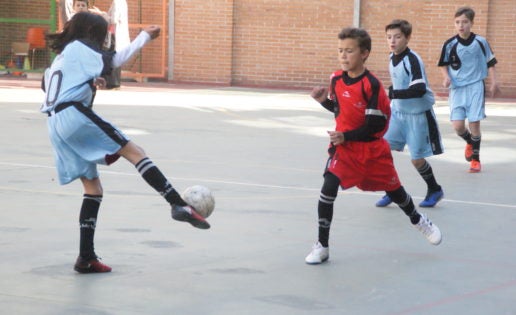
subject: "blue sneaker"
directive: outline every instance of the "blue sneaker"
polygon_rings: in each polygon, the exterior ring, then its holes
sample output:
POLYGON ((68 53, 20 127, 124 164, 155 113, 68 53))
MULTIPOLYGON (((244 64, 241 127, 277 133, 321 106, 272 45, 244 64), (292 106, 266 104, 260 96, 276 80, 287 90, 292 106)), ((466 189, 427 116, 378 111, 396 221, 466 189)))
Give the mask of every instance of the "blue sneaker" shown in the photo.
POLYGON ((443 190, 441 189, 438 191, 434 192, 427 194, 427 195, 423 201, 418 205, 421 207, 426 207, 426 208, 430 207, 434 207, 444 196, 443 190))
POLYGON ((384 195, 380 200, 375 203, 376 207, 385 207, 392 203, 392 202, 391 198, 387 195, 384 195))

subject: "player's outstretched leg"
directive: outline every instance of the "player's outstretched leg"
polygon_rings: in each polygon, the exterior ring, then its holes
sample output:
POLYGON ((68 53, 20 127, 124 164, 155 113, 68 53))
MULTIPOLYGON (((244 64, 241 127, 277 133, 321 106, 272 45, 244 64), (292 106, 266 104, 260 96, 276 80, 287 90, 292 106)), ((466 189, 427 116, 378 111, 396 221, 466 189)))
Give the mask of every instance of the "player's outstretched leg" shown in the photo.
POLYGON ((210 224, 201 215, 196 212, 194 208, 188 205, 165 177, 149 158, 145 157, 135 165, 136 168, 146 182, 162 195, 167 200, 171 207, 172 217, 175 220, 189 223, 193 226, 200 229, 210 229, 210 224))
POLYGON ((196 228, 205 229, 211 228, 210 227, 209 223, 201 216, 196 212, 194 208, 188 205, 160 171, 149 158, 145 157, 137 163, 135 165, 136 168, 147 183, 157 191, 168 201, 171 206, 171 214, 173 219, 180 221, 189 223, 196 228))
POLYGON ((424 235, 431 244, 435 245, 439 245, 442 239, 442 235, 440 229, 427 218, 426 215, 420 214, 416 209, 411 197, 404 189, 402 185, 399 188, 393 191, 386 192, 391 198, 404 212, 410 219, 411 223, 424 235))
POLYGON ((196 211, 192 206, 189 205, 181 206, 173 203, 171 211, 172 218, 176 220, 190 223, 193 226, 200 229, 209 229, 210 227, 209 223, 200 215, 196 211))

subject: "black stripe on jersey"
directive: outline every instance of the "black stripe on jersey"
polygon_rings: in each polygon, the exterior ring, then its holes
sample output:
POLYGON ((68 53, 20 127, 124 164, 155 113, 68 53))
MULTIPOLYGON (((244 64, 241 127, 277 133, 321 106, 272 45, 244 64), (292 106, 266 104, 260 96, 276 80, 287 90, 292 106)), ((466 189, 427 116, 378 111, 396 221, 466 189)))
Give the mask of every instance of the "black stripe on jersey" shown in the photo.
POLYGON ((333 108, 331 111, 328 107, 324 107, 326 108, 334 113, 334 117, 338 116, 340 112, 340 105, 338 101, 338 98, 335 93, 335 87, 337 82, 343 78, 342 74, 337 76, 334 76, 331 81, 330 90, 330 97, 333 102, 333 108))
POLYGON ((421 65, 417 57, 413 53, 409 53, 408 56, 408 58, 412 75, 412 81, 418 80, 423 78, 422 73, 421 65))
POLYGON ((92 109, 84 106, 80 104, 74 104, 73 106, 80 112, 93 122, 96 125, 107 135, 115 142, 122 146, 123 146, 129 142, 129 140, 119 133, 114 126, 104 120, 92 111, 92 109))
POLYGON ((441 145, 439 129, 438 128, 437 122, 431 110, 429 110, 425 112, 426 118, 428 123, 429 139, 432 149, 434 155, 442 154, 443 153, 443 149, 441 145))
POLYGON ((404 89, 396 89, 392 91, 392 98, 399 99, 422 98, 425 94, 427 89, 426 84, 423 80, 422 65, 416 55, 407 48, 403 54, 403 58, 402 59, 404 68, 407 74, 407 75, 412 74, 411 83, 418 80, 423 82, 418 83, 411 85, 404 89), (410 71, 406 68, 404 56, 407 56, 410 68, 410 71))
MULTIPOLYGON (((367 70, 366 71, 365 76, 366 76, 371 85, 372 94, 370 99, 368 99, 366 95, 364 97, 368 104, 366 109, 378 109, 378 104, 379 92, 381 84, 380 83, 377 78, 373 75, 367 70)), ((363 89, 363 93, 365 94, 365 92, 363 89)))
POLYGON ((450 64, 450 60, 449 60, 445 62, 444 59, 446 55, 446 50, 448 46, 456 37, 457 36, 454 36, 446 41, 443 45, 441 52, 440 58, 438 62, 438 65, 439 67, 443 66, 447 66, 450 64))

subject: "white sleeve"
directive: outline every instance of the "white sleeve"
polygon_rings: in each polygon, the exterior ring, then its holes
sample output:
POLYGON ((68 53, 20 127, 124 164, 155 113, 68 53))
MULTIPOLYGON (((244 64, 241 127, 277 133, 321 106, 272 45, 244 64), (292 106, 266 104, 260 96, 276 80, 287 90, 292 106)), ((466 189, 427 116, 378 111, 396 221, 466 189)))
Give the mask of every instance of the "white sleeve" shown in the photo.
POLYGON ((137 52, 147 44, 151 39, 150 35, 146 31, 142 31, 130 44, 121 50, 116 52, 113 57, 112 64, 113 68, 117 68, 121 66, 126 62, 137 52))

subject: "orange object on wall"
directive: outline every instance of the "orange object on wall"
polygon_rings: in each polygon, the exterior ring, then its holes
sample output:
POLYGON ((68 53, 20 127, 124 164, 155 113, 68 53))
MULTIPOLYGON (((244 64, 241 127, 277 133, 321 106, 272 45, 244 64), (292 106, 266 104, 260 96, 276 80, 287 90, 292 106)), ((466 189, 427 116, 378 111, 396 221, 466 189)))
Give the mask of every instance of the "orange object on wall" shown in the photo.
POLYGON ((27 41, 30 45, 30 49, 41 49, 46 47, 45 34, 45 29, 38 27, 32 27, 34 28, 29 28, 27 32, 27 41))
POLYGON ((45 29, 40 27, 32 27, 27 30, 27 43, 29 43, 29 48, 32 52, 31 61, 31 69, 34 69, 35 58, 35 54, 36 50, 41 49, 46 49, 45 33, 45 29))

